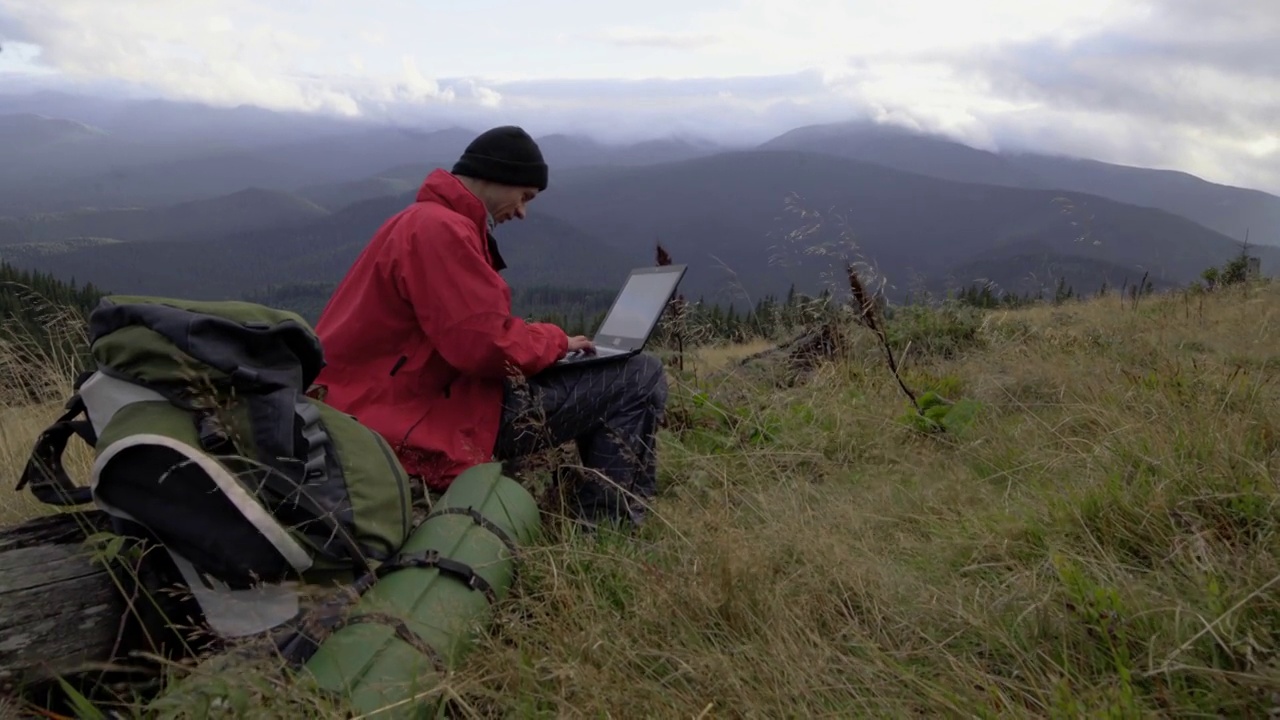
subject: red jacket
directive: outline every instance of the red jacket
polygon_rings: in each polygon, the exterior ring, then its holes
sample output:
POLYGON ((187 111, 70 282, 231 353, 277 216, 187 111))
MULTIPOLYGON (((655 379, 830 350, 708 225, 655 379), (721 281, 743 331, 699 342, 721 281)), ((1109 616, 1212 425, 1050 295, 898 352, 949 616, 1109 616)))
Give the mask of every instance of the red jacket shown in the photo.
POLYGON ((323 310, 316 327, 328 363, 317 379, 327 403, 350 415, 388 439, 408 473, 422 477, 428 486, 441 491, 465 468, 491 460, 502 412, 503 378, 515 371, 526 376, 542 371, 566 353, 568 338, 562 329, 549 323, 529 323, 511 314, 511 289, 499 275, 500 261, 490 250, 486 211, 481 201, 449 173, 437 169, 424 180, 415 202, 385 222, 353 265, 323 310))

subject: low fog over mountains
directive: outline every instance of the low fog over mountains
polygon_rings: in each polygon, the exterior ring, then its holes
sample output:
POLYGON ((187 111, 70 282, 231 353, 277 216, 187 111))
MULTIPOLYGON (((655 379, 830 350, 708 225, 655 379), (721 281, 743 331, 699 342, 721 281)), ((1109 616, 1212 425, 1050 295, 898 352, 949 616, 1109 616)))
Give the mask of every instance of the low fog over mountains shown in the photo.
MULTIPOLYGON (((565 134, 538 138, 552 169, 550 189, 530 206, 530 219, 501 226, 497 236, 511 267, 505 274, 516 287, 613 288, 633 265, 652 264, 656 241, 692 267, 682 288, 687 296, 727 301, 822 287, 825 273, 848 257, 872 265, 897 294, 921 285, 936 291, 988 280, 1017 293, 1055 286, 1061 277, 1082 293, 1148 276, 1157 287, 1186 283, 1237 254, 1246 235, 1269 273, 1280 254, 1280 196, 1203 181, 1188 174, 1043 155, 994 153, 897 128, 858 122, 796 129, 757 146, 724 147, 708 139, 680 137, 619 147, 565 134)), ((115 101, 42 93, 0 96, 0 260, 121 292, 170 294, 196 298, 249 297, 272 285, 336 282, 382 221, 408 203, 431 168, 448 167, 481 128, 416 128, 376 126, 325 117, 276 113, 245 107, 223 110, 163 101, 115 101)))

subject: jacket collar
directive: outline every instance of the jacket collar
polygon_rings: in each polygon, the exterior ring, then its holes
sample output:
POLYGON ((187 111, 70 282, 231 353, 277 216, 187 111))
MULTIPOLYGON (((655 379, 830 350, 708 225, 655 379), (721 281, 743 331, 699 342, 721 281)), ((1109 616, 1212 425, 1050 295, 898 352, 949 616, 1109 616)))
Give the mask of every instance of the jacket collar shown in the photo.
POLYGON ((487 239, 487 247, 490 258, 491 265, 496 272, 501 272, 507 268, 505 261, 500 253, 495 236, 491 233, 486 233, 487 239))
POLYGON ((491 231, 489 214, 480 199, 465 187, 457 177, 442 168, 437 168, 430 173, 420 187, 416 197, 416 202, 433 202, 444 206, 460 214, 474 222, 479 233, 485 237, 484 249, 492 267, 499 272, 507 267, 499 251, 496 240, 491 231))

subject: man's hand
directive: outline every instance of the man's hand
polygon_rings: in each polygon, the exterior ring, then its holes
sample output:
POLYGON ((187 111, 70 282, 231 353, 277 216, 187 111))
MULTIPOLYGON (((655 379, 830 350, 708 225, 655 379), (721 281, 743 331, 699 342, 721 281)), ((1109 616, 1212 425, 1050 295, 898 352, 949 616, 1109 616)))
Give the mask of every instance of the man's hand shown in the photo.
POLYGON ((581 351, 587 354, 594 354, 595 350, 593 342, 585 336, 573 336, 568 339, 567 353, 571 353, 581 351))

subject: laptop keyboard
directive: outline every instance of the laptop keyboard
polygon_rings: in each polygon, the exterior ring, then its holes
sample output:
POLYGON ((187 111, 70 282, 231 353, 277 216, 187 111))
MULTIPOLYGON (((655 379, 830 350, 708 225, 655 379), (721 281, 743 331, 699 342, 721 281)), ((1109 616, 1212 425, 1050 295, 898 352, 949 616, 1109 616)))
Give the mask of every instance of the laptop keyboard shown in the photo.
POLYGON ((609 348, 597 348, 595 353, 589 354, 583 351, 572 351, 559 361, 561 363, 572 363, 598 356, 605 356, 622 354, 627 351, 616 350, 609 348))

